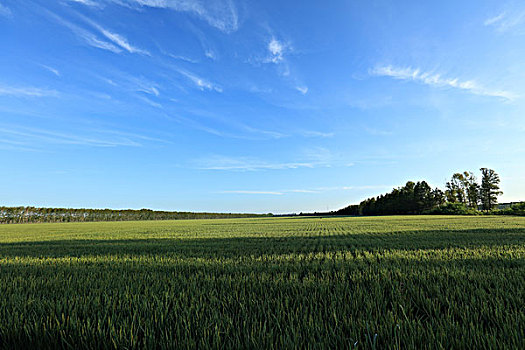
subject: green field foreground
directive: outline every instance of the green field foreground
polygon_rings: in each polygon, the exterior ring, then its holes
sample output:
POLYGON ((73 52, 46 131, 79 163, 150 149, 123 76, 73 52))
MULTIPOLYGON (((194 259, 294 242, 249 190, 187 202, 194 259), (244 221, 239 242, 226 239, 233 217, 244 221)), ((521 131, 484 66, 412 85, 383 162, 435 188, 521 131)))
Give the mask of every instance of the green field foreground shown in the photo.
POLYGON ((447 348, 484 349, 525 348, 525 218, 497 216, 467 217, 441 216, 306 218, 278 218, 4 225, 0 225, 0 348, 11 348, 94 348, 447 348))

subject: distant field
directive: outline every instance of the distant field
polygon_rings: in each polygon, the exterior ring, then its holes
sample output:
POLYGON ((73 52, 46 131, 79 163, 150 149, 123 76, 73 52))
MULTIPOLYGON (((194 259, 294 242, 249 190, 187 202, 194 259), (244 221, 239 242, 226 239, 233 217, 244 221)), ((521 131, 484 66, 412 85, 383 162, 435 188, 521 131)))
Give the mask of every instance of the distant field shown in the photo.
POLYGON ((525 348, 525 217, 485 216, 479 217, 413 216, 405 217, 332 218, 275 218, 9 225, 0 225, 0 347, 11 348, 31 343, 33 347, 96 348, 290 348, 465 348, 471 349, 504 348, 525 348))

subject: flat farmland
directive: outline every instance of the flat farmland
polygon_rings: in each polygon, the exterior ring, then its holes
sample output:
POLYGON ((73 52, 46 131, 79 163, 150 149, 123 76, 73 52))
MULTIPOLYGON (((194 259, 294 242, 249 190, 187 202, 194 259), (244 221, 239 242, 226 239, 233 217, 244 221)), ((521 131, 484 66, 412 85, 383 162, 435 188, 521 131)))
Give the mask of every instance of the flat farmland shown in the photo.
POLYGON ((394 216, 390 217, 278 218, 82 223, 0 225, 0 348, 128 348, 407 348, 525 348, 525 218, 500 216, 461 217, 457 216, 394 216))

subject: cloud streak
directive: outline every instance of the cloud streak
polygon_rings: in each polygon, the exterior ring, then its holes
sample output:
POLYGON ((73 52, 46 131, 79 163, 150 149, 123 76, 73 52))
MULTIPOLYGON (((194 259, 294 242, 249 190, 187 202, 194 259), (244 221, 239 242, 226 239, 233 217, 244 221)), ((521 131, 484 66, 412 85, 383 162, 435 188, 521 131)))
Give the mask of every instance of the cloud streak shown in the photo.
POLYGON ((147 104, 151 106, 159 109, 163 109, 163 107, 160 103, 153 101, 150 99, 144 96, 138 95, 137 97, 141 100, 147 104))
POLYGON ((84 16, 79 15, 85 22, 89 24, 97 30, 109 41, 100 38, 95 34, 90 31, 70 22, 50 11, 45 10, 46 13, 61 25, 69 29, 78 37, 91 46, 116 53, 121 53, 125 51, 136 54, 149 55, 151 54, 147 51, 134 46, 123 36, 113 32, 105 28, 84 16))
POLYGON ((524 23, 525 21, 525 10, 519 11, 511 11, 510 13, 506 11, 499 14, 493 17, 489 18, 484 21, 484 26, 491 26, 495 28, 499 32, 505 32, 515 27, 524 23))
POLYGON ((143 142, 170 143, 167 141, 142 135, 114 130, 98 130, 92 129, 90 130, 82 129, 81 133, 74 131, 55 131, 43 129, 17 126, 0 127, 0 138, 5 143, 18 146, 27 146, 35 148, 40 148, 44 145, 72 145, 96 147, 143 147, 143 142))
POLYGON ((13 16, 11 11, 7 6, 0 4, 0 16, 9 17, 13 16))
POLYGON ((285 193, 274 191, 260 191, 240 190, 233 190, 231 191, 222 191, 219 193, 226 194, 246 194, 265 195, 282 195, 285 193))
POLYGON ((516 95, 508 91, 495 89, 490 89, 478 84, 472 80, 468 80, 462 81, 457 78, 453 78, 445 77, 439 74, 431 72, 426 72, 422 71, 418 68, 406 67, 396 67, 390 65, 386 66, 378 66, 368 72, 375 76, 384 76, 399 80, 412 81, 435 87, 439 87, 452 88, 465 91, 477 95, 503 98, 507 100, 512 100, 516 98, 516 95))
POLYGON ((174 59, 179 60, 180 60, 191 63, 198 63, 198 61, 189 57, 188 57, 181 55, 177 55, 173 54, 163 51, 164 54, 174 59))
POLYGON ((221 93, 223 92, 223 88, 213 83, 194 74, 187 71, 181 70, 178 72, 187 78, 195 84, 199 89, 203 91, 206 90, 215 91, 221 93))
POLYGON ((318 194, 327 192, 338 191, 350 191, 354 190, 358 191, 367 190, 381 190, 387 188, 392 188, 395 186, 385 185, 366 185, 362 186, 346 186, 326 187, 322 187, 310 189, 298 189, 276 190, 231 190, 221 191, 218 193, 225 194, 239 194, 272 195, 301 194, 318 194))
POLYGON ((130 53, 133 53, 145 55, 149 55, 151 54, 147 51, 134 46, 123 36, 119 34, 113 32, 103 27, 99 24, 91 20, 84 16, 81 16, 82 19, 99 31, 102 35, 108 39, 114 44, 120 48, 130 53))
POLYGON ((103 40, 99 38, 94 34, 87 30, 81 27, 66 20, 52 12, 47 10, 43 10, 59 24, 69 29, 79 38, 87 44, 93 47, 113 52, 114 53, 121 53, 122 49, 111 43, 103 40))
POLYGON ((40 64, 40 66, 52 73, 59 77, 60 77, 60 72, 56 69, 52 67, 42 64, 40 64))
POLYGON ((296 90, 300 92, 301 94, 305 95, 308 91, 308 87, 306 86, 296 86, 296 90))
POLYGON ((100 5, 100 4, 91 0, 68 0, 71 2, 79 3, 88 6, 95 7, 99 7, 100 5))
POLYGON ((332 132, 323 132, 311 130, 301 130, 298 134, 304 137, 312 137, 329 138, 334 136, 335 134, 332 132))
POLYGON ((231 33, 237 31, 239 27, 239 20, 237 10, 232 0, 218 0, 214 1, 198 0, 107 0, 110 2, 131 8, 156 8, 167 9, 179 12, 187 12, 192 14, 203 20, 213 27, 225 33, 231 33))
POLYGON ((251 133, 260 134, 272 139, 278 139, 290 136, 276 131, 266 130, 255 128, 245 125, 242 127, 247 131, 251 133))
POLYGON ((320 147, 305 149, 300 157, 301 161, 293 162, 271 162, 252 157, 232 157, 219 155, 215 155, 211 157, 201 159, 197 164, 199 169, 208 170, 243 171, 280 170, 305 168, 338 167, 350 167, 355 165, 343 156, 339 154, 334 154, 328 149, 320 147))
POLYGON ((199 162, 200 164, 199 169, 206 170, 218 170, 241 171, 273 170, 305 168, 313 168, 316 164, 308 162, 294 162, 272 163, 267 162, 252 158, 245 157, 235 158, 217 156, 211 158, 205 159, 199 162))
POLYGON ((58 92, 56 90, 52 90, 32 87, 14 87, 10 86, 0 85, 0 95, 3 95, 17 97, 54 97, 58 96, 58 92))
POLYGON ((122 48, 131 53, 135 53, 149 55, 151 54, 148 51, 140 49, 131 45, 124 36, 109 31, 101 27, 98 28, 105 37, 122 48))

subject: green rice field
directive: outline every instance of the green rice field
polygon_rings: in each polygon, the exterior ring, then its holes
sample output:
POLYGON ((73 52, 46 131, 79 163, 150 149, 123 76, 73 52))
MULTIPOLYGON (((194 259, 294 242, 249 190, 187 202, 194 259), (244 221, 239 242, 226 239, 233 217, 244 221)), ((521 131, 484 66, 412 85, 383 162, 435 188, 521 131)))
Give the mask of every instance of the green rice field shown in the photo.
POLYGON ((525 218, 500 216, 459 217, 453 216, 394 216, 390 217, 274 218, 122 222, 0 225, 0 348, 114 348, 125 349, 148 348, 275 348, 355 348, 512 349, 525 348, 525 218))

